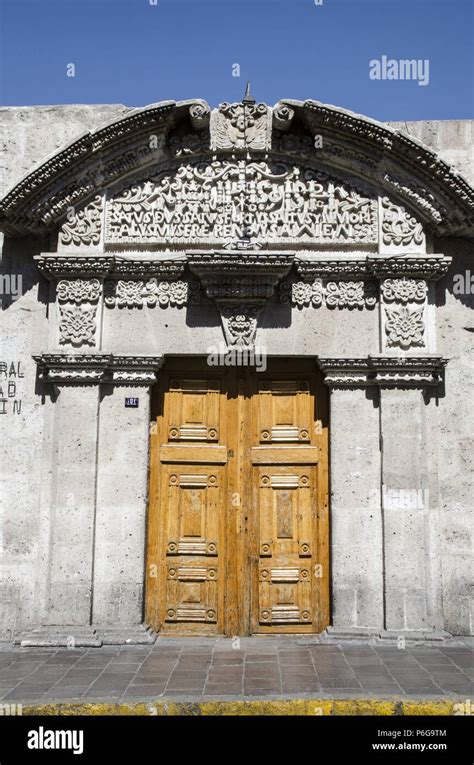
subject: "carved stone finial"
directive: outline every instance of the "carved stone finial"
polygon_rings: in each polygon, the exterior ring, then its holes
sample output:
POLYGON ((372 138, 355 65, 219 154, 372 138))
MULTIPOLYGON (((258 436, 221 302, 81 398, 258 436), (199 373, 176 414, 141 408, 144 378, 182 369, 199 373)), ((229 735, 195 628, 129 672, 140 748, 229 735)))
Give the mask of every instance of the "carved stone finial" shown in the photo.
POLYGON ((251 88, 250 81, 248 81, 246 87, 245 95, 244 96, 241 103, 245 104, 252 105, 256 103, 256 102, 255 98, 251 95, 251 88))

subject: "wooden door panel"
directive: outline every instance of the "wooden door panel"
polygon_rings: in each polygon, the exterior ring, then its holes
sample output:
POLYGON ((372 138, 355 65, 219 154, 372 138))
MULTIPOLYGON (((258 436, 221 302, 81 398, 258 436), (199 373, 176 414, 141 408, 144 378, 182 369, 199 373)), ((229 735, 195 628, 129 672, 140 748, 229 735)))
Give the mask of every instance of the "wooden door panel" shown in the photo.
POLYGON ((169 441, 208 441, 215 442, 219 440, 220 399, 220 391, 219 380, 182 379, 174 378, 169 381, 169 410, 168 437, 169 441))
POLYGON ((159 605, 161 627, 164 632, 222 634, 224 629, 225 575, 225 528, 226 516, 227 446, 222 441, 226 434, 225 395, 221 380, 214 376, 208 378, 171 376, 165 394, 162 439, 159 449, 161 493, 161 513, 162 564, 160 568, 159 605))
POLYGON ((190 360, 187 365, 162 372, 160 410, 151 440, 150 505, 148 548, 148 570, 158 563, 157 579, 147 573, 147 618, 152 625, 166 634, 195 635, 267 633, 304 633, 320 631, 328 624, 327 446, 327 421, 322 428, 319 383, 309 363, 272 360, 265 375, 247 369, 211 370, 205 364, 190 360), (285 376, 272 373, 286 368, 285 376))
POLYGON ((222 616, 224 599, 222 589, 223 578, 221 574, 223 534, 220 508, 223 504, 222 490, 222 467, 210 471, 193 466, 193 473, 189 472, 189 468, 167 466, 169 488, 163 510, 166 516, 165 531, 167 541, 165 571, 165 587, 162 618, 165 623, 193 623, 218 625, 222 616))
POLYGON ((316 533, 318 500, 317 477, 320 449, 315 432, 315 403, 311 377, 258 379, 254 396, 254 439, 250 454, 254 475, 254 496, 256 519, 258 574, 254 579, 253 630, 257 632, 309 632, 315 630, 318 604, 314 565, 317 547, 316 533))
POLYGON ((314 513, 316 498, 316 467, 294 466, 267 466, 258 468, 259 496, 259 556, 258 621, 260 626, 265 625, 294 624, 310 626, 313 618, 313 602, 314 598, 312 569, 314 513))
POLYGON ((261 443, 293 442, 302 443, 309 443, 311 439, 311 398, 309 394, 309 383, 304 380, 276 380, 260 382, 258 388, 258 438, 261 443))

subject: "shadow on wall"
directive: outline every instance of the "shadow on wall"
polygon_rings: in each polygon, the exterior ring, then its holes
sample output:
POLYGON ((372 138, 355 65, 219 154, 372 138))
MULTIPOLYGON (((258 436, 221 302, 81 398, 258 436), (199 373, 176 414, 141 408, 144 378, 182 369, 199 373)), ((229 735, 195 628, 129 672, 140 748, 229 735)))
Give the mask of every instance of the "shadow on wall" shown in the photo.
MULTIPOLYGON (((445 276, 436 283, 436 306, 440 307, 446 305, 446 293, 450 293, 464 305, 470 308, 474 308, 474 243, 468 239, 458 238, 443 238, 435 242, 435 252, 440 252, 452 256, 453 260, 449 269, 445 276)), ((474 331, 474 317, 471 326, 465 328, 474 331)))
POLYGON ((49 240, 28 236, 29 237, 17 238, 5 237, 3 244, 1 262, 1 283, 2 289, 1 298, 2 310, 7 310, 13 303, 38 285, 38 290, 35 299, 47 307, 49 300, 49 283, 39 272, 33 257, 47 250, 49 246, 49 240))

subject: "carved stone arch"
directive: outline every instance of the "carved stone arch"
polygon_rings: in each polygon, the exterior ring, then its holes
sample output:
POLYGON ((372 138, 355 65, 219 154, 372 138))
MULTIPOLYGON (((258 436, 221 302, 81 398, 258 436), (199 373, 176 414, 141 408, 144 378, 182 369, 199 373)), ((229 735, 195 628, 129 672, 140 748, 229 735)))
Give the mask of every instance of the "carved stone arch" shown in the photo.
POLYGON ((423 145, 403 133, 351 112, 314 101, 281 101, 273 108, 256 103, 224 104, 211 111, 205 101, 196 100, 182 102, 166 101, 143 108, 102 128, 85 134, 36 168, 11 189, 0 203, 0 227, 12 236, 49 231, 72 210, 78 209, 109 185, 157 162, 192 156, 224 155, 253 157, 270 156, 309 161, 314 157, 323 165, 366 180, 413 211, 439 235, 454 234, 470 236, 474 231, 474 191, 463 177, 423 145))

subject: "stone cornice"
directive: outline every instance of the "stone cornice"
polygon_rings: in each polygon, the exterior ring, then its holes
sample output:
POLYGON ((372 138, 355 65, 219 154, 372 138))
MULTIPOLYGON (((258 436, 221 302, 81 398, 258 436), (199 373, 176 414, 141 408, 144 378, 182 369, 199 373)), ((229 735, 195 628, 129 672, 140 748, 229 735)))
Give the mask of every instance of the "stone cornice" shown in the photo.
POLYGON ((179 102, 166 101, 140 109, 99 129, 86 133, 52 156, 22 179, 0 202, 0 229, 13 236, 45 233, 64 219, 70 209, 78 209, 110 186, 159 163, 172 167, 193 157, 272 156, 293 161, 315 163, 356 176, 381 193, 394 197, 413 210, 439 235, 474 236, 474 190, 464 178, 433 152, 406 134, 352 112, 313 101, 281 101, 274 108, 266 105, 223 104, 212 112, 205 101, 195 100, 179 102), (321 149, 314 146, 315 135, 323 136, 321 149))
POLYGON ((157 277, 164 278, 177 278, 181 276, 186 265, 186 260, 182 257, 168 257, 167 253, 127 253, 126 257, 119 253, 102 253, 82 255, 75 253, 44 253, 34 258, 38 265, 39 270, 48 278, 70 278, 91 276, 100 277, 106 276, 136 278, 157 277))
POLYGON ((119 253, 80 254, 76 253, 44 253, 35 257, 39 270, 49 278, 102 277, 108 276, 133 279, 157 277, 170 279, 182 277, 186 264, 200 278, 204 286, 226 281, 242 280, 267 282, 273 286, 288 273, 293 263, 297 274, 304 280, 319 278, 399 278, 403 277, 436 280, 442 277, 448 269, 453 258, 440 254, 425 254, 379 255, 361 252, 296 252, 281 250, 224 249, 220 250, 201 250, 182 252, 119 253))
POLYGON ((360 253, 333 253, 306 254, 299 253, 295 260, 295 269, 302 278, 307 279, 330 277, 375 277, 380 279, 405 277, 435 280, 441 278, 447 271, 453 258, 440 254, 431 254, 375 255, 360 253))
POLYGON ((33 359, 37 362, 41 379, 45 382, 50 382, 58 384, 88 384, 137 385, 153 385, 156 381, 158 372, 164 362, 164 356, 145 356, 129 354, 114 354, 94 353, 88 354, 45 353, 38 355, 34 355, 33 359))
POLYGON ((439 355, 413 356, 370 355, 366 357, 318 357, 317 362, 319 367, 323 373, 325 383, 332 388, 351 388, 377 386, 381 388, 404 387, 420 388, 436 386, 441 382, 444 368, 449 361, 439 355))

